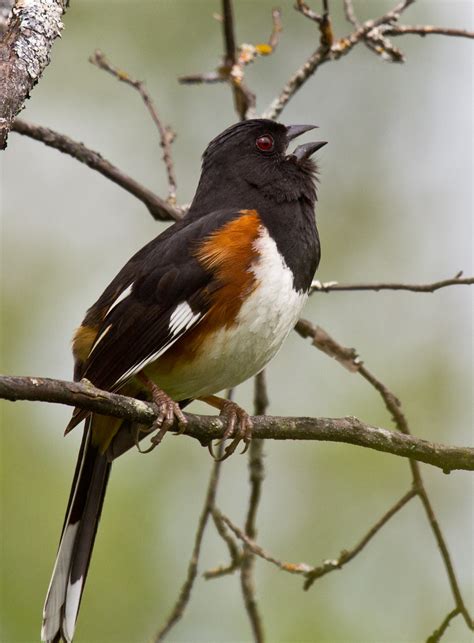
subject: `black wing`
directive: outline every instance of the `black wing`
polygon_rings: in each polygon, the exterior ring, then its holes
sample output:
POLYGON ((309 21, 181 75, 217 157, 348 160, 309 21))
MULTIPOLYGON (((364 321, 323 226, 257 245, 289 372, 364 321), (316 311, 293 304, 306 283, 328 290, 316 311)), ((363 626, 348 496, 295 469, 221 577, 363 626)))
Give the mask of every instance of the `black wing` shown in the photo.
POLYGON ((187 225, 176 224, 144 247, 128 262, 99 299, 89 310, 84 321, 85 326, 94 322, 98 324, 98 332, 87 359, 81 369, 81 377, 85 377, 98 387, 107 390, 116 390, 148 364, 156 359, 204 318, 209 308, 207 293, 212 281, 212 274, 203 268, 195 257, 195 252, 201 241, 214 231, 241 214, 235 210, 220 210, 212 213, 187 225))

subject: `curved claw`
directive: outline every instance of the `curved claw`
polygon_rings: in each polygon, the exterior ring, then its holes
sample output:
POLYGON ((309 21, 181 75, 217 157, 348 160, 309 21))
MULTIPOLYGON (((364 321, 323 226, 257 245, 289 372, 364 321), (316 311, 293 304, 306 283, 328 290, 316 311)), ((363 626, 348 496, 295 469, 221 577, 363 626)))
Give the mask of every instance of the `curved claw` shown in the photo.
POLYGON ((148 382, 153 402, 158 406, 158 414, 148 432, 158 431, 151 437, 151 446, 144 450, 139 447, 139 431, 137 434, 135 443, 140 453, 148 453, 158 446, 167 432, 173 425, 176 419, 180 427, 179 433, 181 433, 186 429, 187 420, 177 402, 175 401, 150 381, 148 382))
POLYGON ((211 442, 208 446, 208 450, 215 461, 222 461, 226 459, 235 452, 240 442, 244 441, 245 445, 242 453, 246 452, 250 443, 253 426, 248 413, 232 401, 226 401, 221 410, 220 416, 226 419, 226 427, 222 438, 218 444, 232 437, 231 443, 227 446, 222 455, 216 456, 211 442))

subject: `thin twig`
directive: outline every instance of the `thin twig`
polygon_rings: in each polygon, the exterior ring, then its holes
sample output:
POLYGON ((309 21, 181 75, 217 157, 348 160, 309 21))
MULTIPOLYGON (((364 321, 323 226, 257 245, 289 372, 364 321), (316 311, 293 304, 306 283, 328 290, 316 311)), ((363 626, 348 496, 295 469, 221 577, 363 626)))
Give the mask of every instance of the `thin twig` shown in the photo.
POLYGON ((214 505, 216 493, 222 461, 214 461, 207 489, 204 506, 200 516, 191 558, 188 567, 186 579, 181 589, 178 599, 165 623, 152 639, 155 643, 159 643, 165 639, 166 635, 181 618, 188 603, 197 573, 199 557, 205 528, 214 505))
POLYGON ((230 534, 217 509, 214 507, 212 511, 212 515, 217 532, 226 544, 229 551, 230 559, 230 563, 226 565, 221 565, 206 571, 203 575, 206 580, 217 578, 231 574, 240 567, 242 559, 242 553, 238 545, 230 534))
POLYGON ((224 54, 221 62, 217 70, 210 72, 181 76, 178 82, 186 84, 226 82, 231 85, 235 107, 240 119, 250 118, 255 106, 255 96, 244 82, 244 68, 261 56, 267 56, 273 53, 277 46, 282 29, 281 18, 281 13, 279 9, 272 9, 272 29, 268 43, 254 45, 246 43, 236 46, 235 27, 232 0, 222 0, 222 8, 223 14, 220 20, 223 28, 224 46, 224 54))
POLYGON ((313 568, 304 563, 298 564, 282 562, 275 558, 245 534, 246 533, 236 525, 226 516, 220 512, 218 512, 221 519, 231 530, 248 548, 251 552, 263 559, 275 565, 280 569, 295 574, 305 574, 313 568))
POLYGON ((166 169, 168 181, 168 195, 167 202, 173 206, 176 204, 176 194, 177 184, 172 156, 171 145, 175 138, 173 130, 162 123, 155 105, 150 95, 146 89, 144 81, 137 80, 133 78, 126 72, 112 65, 100 50, 96 50, 93 55, 90 56, 89 61, 99 68, 109 73, 120 81, 125 83, 138 91, 150 115, 158 130, 160 139, 160 145, 163 151, 163 159, 166 169))
MULTIPOLYGON (((419 464, 415 458, 410 458, 409 463, 413 480, 413 487, 421 501, 443 561, 456 606, 470 629, 474 629, 474 623, 464 603, 447 545, 422 480, 419 464)), ((411 435, 407 419, 402 410, 400 401, 381 381, 372 374, 357 356, 354 360, 354 372, 358 372, 366 380, 378 391, 398 430, 407 437, 411 435)), ((313 327, 314 333, 310 332, 311 322, 304 321, 303 328, 295 328, 304 337, 312 336, 313 340, 313 345, 327 353, 328 341, 329 334, 324 331, 324 343, 319 347, 317 327, 313 327)), ((331 337, 331 347, 335 354, 339 353, 346 356, 353 350, 340 345, 331 337)))
POLYGON ((334 39, 327 10, 327 5, 323 5, 323 15, 315 13, 303 0, 297 0, 296 9, 306 17, 316 22, 321 33, 320 45, 291 76, 278 95, 263 113, 264 118, 276 119, 282 112, 288 103, 302 86, 312 77, 321 65, 329 61, 337 60, 346 55, 358 44, 362 42, 383 59, 395 62, 404 62, 404 54, 388 40, 387 36, 398 36, 412 33, 420 35, 438 34, 450 36, 473 38, 474 33, 469 30, 434 27, 428 25, 414 26, 396 24, 403 12, 412 4, 415 0, 404 0, 400 2, 391 10, 379 17, 360 24, 356 17, 351 0, 344 0, 344 8, 346 17, 355 29, 345 37, 334 39), (325 48, 325 44, 330 46, 325 48))
POLYGON ((355 14, 355 11, 353 5, 352 0, 344 0, 344 11, 346 19, 355 27, 357 28, 361 25, 360 24, 355 14))
MULTIPOLYGON (((245 533, 250 539, 255 540, 257 534, 256 521, 264 476, 263 449, 264 444, 263 440, 252 440, 249 449, 249 475, 251 492, 245 525, 245 533)), ((245 607, 250 621, 255 641, 259 643, 264 642, 264 636, 262 618, 259 610, 255 591, 254 570, 255 558, 253 553, 248 547, 244 546, 240 578, 245 607)), ((269 404, 264 370, 254 378, 254 409, 255 415, 265 415, 269 404)))
POLYGON ((228 77, 232 88, 235 108, 240 119, 243 120, 247 117, 248 111, 255 106, 255 96, 246 85, 244 81, 242 69, 237 63, 237 59, 235 31, 232 0, 222 0, 224 46, 225 50, 224 55, 223 73, 228 77))
POLYGON ((222 23, 223 27, 224 47, 224 64, 230 68, 236 63, 236 56, 237 52, 235 32, 234 24, 233 5, 232 0, 222 0, 222 6, 223 18, 222 23))
POLYGON ((452 619, 456 617, 461 611, 457 607, 451 611, 445 618, 441 624, 440 627, 435 630, 427 639, 426 643, 439 643, 439 642, 446 631, 450 624, 452 619))
POLYGON ((32 124, 16 118, 11 130, 39 141, 68 155, 85 164, 92 169, 97 171, 133 195, 145 204, 154 219, 166 221, 171 220, 178 220, 183 216, 180 209, 173 207, 113 165, 98 153, 64 135, 50 129, 32 124))
MULTIPOLYGON (((215 510, 215 501, 221 470, 222 460, 218 458, 224 454, 224 442, 218 446, 218 457, 213 464, 207 489, 203 508, 198 523, 192 555, 188 567, 187 576, 181 590, 177 600, 168 618, 163 626, 158 632, 153 639, 154 643, 158 643, 164 640, 167 634, 182 617, 185 609, 190 599, 191 592, 197 575, 198 564, 205 528, 209 519, 209 516, 214 514, 215 510)), ((232 400, 234 389, 229 389, 227 395, 227 399, 232 400)))
POLYGON ((337 559, 325 561, 322 565, 313 569, 305 574, 306 578, 304 589, 308 590, 316 580, 328 573, 336 569, 340 569, 347 563, 360 553, 381 528, 417 494, 416 489, 411 489, 377 521, 354 548, 342 551, 337 559))
POLYGON ((398 25, 394 26, 388 26, 382 30, 384 35, 397 36, 411 34, 423 36, 430 35, 442 35, 454 37, 463 37, 471 39, 474 39, 474 31, 465 30, 463 29, 439 27, 428 25, 398 25))
MULTIPOLYGON (((423 483, 419 463, 414 459, 410 459, 409 463, 412 474, 414 487, 425 511, 444 564, 456 605, 470 630, 474 630, 474 622, 464 603, 447 545, 430 500, 423 483)), ((380 394, 398 429, 406 435, 411 435, 406 417, 402 411, 400 400, 361 363, 359 372, 380 394)))
MULTIPOLYGON (((230 563, 227 565, 222 565, 207 571, 203 575, 205 579, 211 579, 216 578, 233 573, 237 569, 239 568, 242 560, 242 552, 223 521, 214 503, 211 511, 216 530, 227 546, 230 557, 230 563)), ((221 458, 225 450, 224 441, 218 445, 217 458, 221 458)), ((233 400, 234 389, 229 389, 227 399, 233 400)))
POLYGON ((426 284, 411 284, 391 282, 369 283, 359 283, 353 284, 334 281, 327 282, 313 281, 311 288, 311 293, 318 292, 322 292, 326 293, 340 291, 373 291, 378 292, 382 290, 393 290, 391 291, 401 290, 422 293, 432 293, 442 288, 459 285, 474 285, 474 277, 462 278, 462 272, 460 272, 453 278, 448 279, 426 284))
POLYGON ((275 565, 281 570, 294 574, 305 576, 304 590, 308 590, 315 581, 328 573, 340 569, 362 551, 370 541, 390 519, 404 507, 417 493, 416 489, 411 489, 380 518, 371 528, 356 546, 349 550, 343 550, 337 559, 326 560, 322 565, 315 567, 311 566, 306 563, 293 563, 285 562, 275 558, 259 545, 246 533, 239 528, 226 516, 220 514, 222 520, 246 546, 253 554, 275 565))
MULTIPOLYGON (((252 417, 254 439, 305 440, 330 441, 351 444, 418 460, 438 467, 447 472, 458 469, 474 470, 474 448, 456 447, 433 443, 408 435, 367 424, 353 417, 332 418, 282 417, 265 415, 252 417)), ((110 416, 119 417, 148 426, 152 425, 158 414, 155 404, 97 389, 88 382, 70 382, 45 378, 10 376, 0 376, 0 399, 40 401, 65 404, 110 416)), ((222 438, 225 430, 225 422, 219 417, 188 414, 185 435, 191 436, 207 446, 210 441, 222 438)), ((116 437, 107 454, 112 460, 136 444, 136 436, 133 430, 124 430, 116 437)), ((172 429, 178 431, 180 427, 176 426, 172 429)))
POLYGON ((268 42, 269 47, 271 48, 272 52, 275 50, 279 43, 279 38, 282 31, 281 12, 277 7, 272 10, 272 30, 268 42))

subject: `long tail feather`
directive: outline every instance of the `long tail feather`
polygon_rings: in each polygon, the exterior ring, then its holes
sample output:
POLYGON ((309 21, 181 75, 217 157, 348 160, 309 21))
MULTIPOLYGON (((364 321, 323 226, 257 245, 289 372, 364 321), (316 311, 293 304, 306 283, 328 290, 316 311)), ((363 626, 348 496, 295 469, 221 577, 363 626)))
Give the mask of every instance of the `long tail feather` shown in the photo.
POLYGON ((41 640, 47 643, 56 643, 63 640, 69 643, 73 640, 75 626, 101 512, 111 465, 107 459, 91 441, 94 416, 87 420, 74 476, 61 538, 55 564, 44 607, 41 640))

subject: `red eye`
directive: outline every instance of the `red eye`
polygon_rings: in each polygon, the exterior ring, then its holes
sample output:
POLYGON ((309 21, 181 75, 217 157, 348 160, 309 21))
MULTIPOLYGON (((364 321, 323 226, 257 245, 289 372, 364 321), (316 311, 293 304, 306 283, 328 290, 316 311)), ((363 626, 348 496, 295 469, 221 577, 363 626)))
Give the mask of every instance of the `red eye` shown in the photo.
POLYGON ((273 150, 274 144, 273 138, 269 135, 263 135, 256 139, 256 146, 260 151, 267 152, 273 150))

